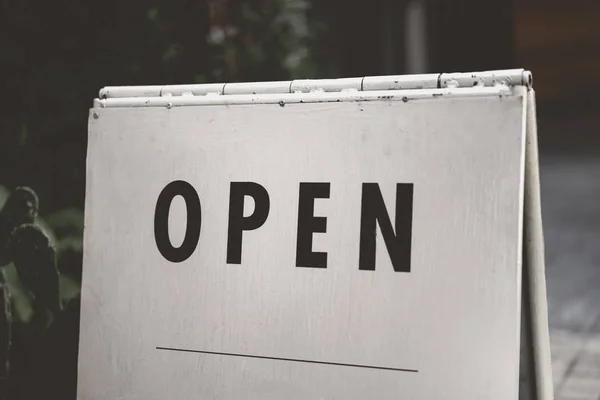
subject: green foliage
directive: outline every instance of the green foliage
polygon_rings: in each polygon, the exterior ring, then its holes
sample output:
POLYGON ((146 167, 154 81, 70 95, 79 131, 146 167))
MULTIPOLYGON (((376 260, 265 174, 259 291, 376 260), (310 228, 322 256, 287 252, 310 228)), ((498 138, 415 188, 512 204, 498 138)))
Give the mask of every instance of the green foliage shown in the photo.
POLYGON ((39 201, 37 195, 29 188, 18 187, 6 200, 3 207, 0 211, 0 265, 4 265, 8 263, 11 257, 9 245, 10 241, 10 236, 15 228, 23 224, 32 223, 38 215, 39 201))
POLYGON ((81 236, 83 231, 82 214, 74 210, 66 210, 50 215, 47 222, 38 216, 39 203, 37 195, 32 189, 24 187, 16 188, 11 194, 0 185, 0 261, 0 346, 2 350, 0 360, 0 398, 8 398, 13 381, 35 379, 35 372, 21 369, 10 371, 9 365, 23 366, 22 360, 12 360, 21 355, 20 351, 11 351, 11 342, 19 343, 20 350, 31 354, 32 362, 44 363, 47 352, 42 346, 56 344, 47 339, 54 323, 63 311, 64 305, 77 298, 80 292, 81 256, 75 263, 78 267, 67 264, 67 273, 61 276, 57 264, 57 260, 65 259, 64 254, 81 253, 81 236))
POLYGON ((252 81, 323 77, 332 75, 331 67, 319 57, 324 51, 318 38, 325 31, 325 24, 317 18, 307 19, 307 13, 311 6, 311 2, 288 0, 238 1, 224 2, 229 6, 222 12, 227 14, 227 19, 223 22, 211 26, 208 37, 213 57, 210 73, 212 80, 221 81, 252 81))

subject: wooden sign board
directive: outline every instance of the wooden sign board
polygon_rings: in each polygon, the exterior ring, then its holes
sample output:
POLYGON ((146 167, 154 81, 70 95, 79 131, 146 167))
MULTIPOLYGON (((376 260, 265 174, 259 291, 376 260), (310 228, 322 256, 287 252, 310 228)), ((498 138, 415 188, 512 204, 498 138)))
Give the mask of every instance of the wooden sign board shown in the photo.
POLYGON ((538 400, 552 397, 538 182, 534 96, 528 71, 512 70, 469 74, 443 74, 328 80, 207 85, 104 88, 90 113, 78 398, 83 399, 398 399, 515 399, 524 395, 520 372, 538 400), (520 369, 520 354, 526 354, 530 370, 520 369))

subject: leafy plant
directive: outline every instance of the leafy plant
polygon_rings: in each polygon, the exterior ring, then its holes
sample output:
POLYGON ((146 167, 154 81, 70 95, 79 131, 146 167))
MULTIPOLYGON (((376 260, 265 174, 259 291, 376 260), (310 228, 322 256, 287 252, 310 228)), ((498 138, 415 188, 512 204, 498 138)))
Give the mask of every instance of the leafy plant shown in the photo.
MULTIPOLYGON (((39 208, 39 200, 37 195, 31 188, 18 187, 4 200, 0 198, 0 399, 6 399, 12 390, 22 394, 36 387, 29 389, 14 382, 26 380, 31 373, 36 374, 38 368, 28 369, 22 359, 23 354, 29 354, 31 362, 40 365, 45 365, 43 358, 50 351, 44 347, 55 345, 51 340, 47 340, 48 334, 54 322, 63 312, 65 304, 79 296, 80 282, 78 273, 61 276, 56 260, 66 259, 63 253, 71 253, 75 250, 81 250, 80 241, 73 237, 73 230, 77 236, 82 234, 82 215, 71 211, 71 219, 53 217, 49 218, 62 230, 61 240, 54 233, 51 225, 38 216, 39 208), (14 371, 12 366, 18 366, 20 370, 14 371), (15 344, 19 346, 18 353, 14 348, 15 344)), ((80 260, 74 262, 81 268, 80 260)))

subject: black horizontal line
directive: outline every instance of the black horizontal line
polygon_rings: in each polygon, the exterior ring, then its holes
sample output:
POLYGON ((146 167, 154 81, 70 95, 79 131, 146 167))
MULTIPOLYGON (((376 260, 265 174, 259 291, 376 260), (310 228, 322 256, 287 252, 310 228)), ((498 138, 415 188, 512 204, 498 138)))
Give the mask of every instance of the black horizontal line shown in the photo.
POLYGON ((215 352, 180 348, 162 347, 157 346, 156 349, 166 351, 183 352, 204 354, 225 356, 245 358, 249 358, 270 360, 294 362, 337 366, 372 369, 402 372, 409 372, 416 373, 419 371, 415 369, 395 368, 389 367, 366 365, 330 362, 311 360, 284 358, 242 354, 219 352, 215 352))

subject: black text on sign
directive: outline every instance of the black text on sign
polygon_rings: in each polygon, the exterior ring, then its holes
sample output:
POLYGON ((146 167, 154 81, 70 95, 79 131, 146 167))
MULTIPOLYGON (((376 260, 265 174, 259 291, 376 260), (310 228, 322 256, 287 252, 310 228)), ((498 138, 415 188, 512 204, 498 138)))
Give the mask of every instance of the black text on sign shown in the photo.
MULTIPOLYGON (((394 270, 398 272, 411 272, 412 217, 413 211, 413 184, 405 183, 396 183, 395 217, 392 223, 378 183, 363 183, 360 219, 359 250, 358 269, 363 270, 375 270, 376 260, 376 240, 378 225, 394 270)), ((200 198, 192 185, 185 181, 177 180, 168 184, 159 195, 155 209, 154 224, 155 241, 158 249, 165 259, 175 263, 184 261, 192 255, 198 245, 202 221, 200 198), (183 197, 187 210, 187 222, 186 231, 183 241, 179 247, 174 247, 171 243, 168 231, 169 210, 172 200, 177 196, 183 197)), ((228 231, 227 238, 227 264, 242 264, 242 252, 243 232, 259 229, 268 219, 270 208, 270 199, 267 190, 260 184, 253 182, 231 182, 230 186, 228 231), (252 197, 255 206, 251 216, 243 216, 245 197, 252 197)), ((327 253, 312 251, 313 234, 327 232, 327 216, 314 216, 314 208, 316 199, 329 199, 331 183, 321 182, 301 182, 299 186, 296 262, 296 267, 327 268, 327 253)))

